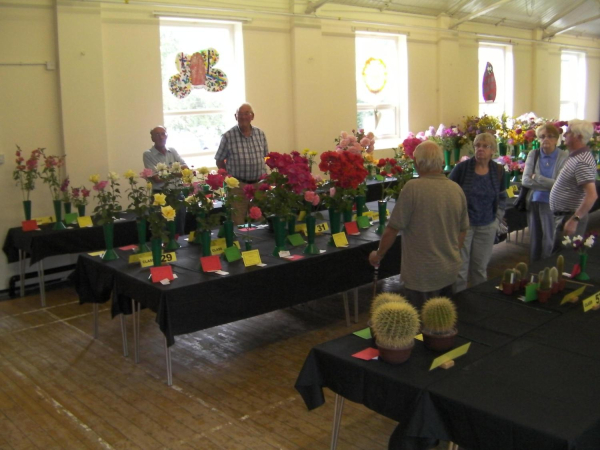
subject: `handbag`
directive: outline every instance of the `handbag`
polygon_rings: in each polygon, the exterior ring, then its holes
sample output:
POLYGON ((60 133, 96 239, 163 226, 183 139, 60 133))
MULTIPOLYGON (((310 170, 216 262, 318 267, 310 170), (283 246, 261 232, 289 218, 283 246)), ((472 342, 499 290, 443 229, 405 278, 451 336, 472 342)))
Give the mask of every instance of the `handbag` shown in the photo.
MULTIPOLYGON (((531 189, 527 187, 521 186, 518 197, 513 204, 516 210, 523 212, 527 210, 527 198, 528 194, 531 189)), ((540 150, 535 150, 534 159, 534 165, 534 171, 538 160, 540 150)))

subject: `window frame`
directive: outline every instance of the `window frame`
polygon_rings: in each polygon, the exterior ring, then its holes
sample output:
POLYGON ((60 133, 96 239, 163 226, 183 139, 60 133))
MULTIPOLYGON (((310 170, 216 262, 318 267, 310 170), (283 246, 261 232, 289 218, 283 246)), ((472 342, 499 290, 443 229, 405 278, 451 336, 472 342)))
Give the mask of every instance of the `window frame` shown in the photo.
MULTIPOLYGON (((560 120, 583 119, 585 118, 586 97, 587 87, 587 66, 586 53, 584 52, 564 49, 566 50, 561 50, 561 64, 560 99, 560 107, 559 114, 560 120), (576 100, 565 100, 563 96, 563 63, 564 65, 563 56, 565 55, 569 55, 576 58, 577 62, 577 69, 578 79, 572 83, 577 91, 576 100), (563 105, 574 104, 575 117, 563 117, 563 105)), ((567 78, 571 79, 572 78, 569 74, 567 78)))

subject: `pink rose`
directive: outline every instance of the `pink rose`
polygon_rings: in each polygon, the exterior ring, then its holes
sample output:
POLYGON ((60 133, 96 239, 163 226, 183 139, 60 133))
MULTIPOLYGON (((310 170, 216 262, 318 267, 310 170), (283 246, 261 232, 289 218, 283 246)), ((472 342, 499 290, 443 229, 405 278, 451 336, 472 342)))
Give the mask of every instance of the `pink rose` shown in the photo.
POLYGON ((103 191, 109 182, 106 180, 99 182, 93 186, 93 189, 97 191, 103 191))
POLYGON ((153 173, 153 170, 148 168, 146 168, 141 172, 140 173, 140 177, 143 178, 148 178, 152 177, 153 173))
POLYGON ((315 194, 313 198, 312 203, 313 206, 317 206, 319 204, 320 200, 320 199, 319 195, 315 194))
POLYGON ((316 194, 314 191, 310 191, 306 190, 304 194, 304 200, 310 203, 312 203, 313 200, 316 194))
POLYGON ((332 197, 335 196, 336 191, 335 187, 331 187, 329 191, 329 195, 332 197))
POLYGON ((262 213, 259 207, 254 206, 249 209, 249 216, 252 220, 256 220, 260 218, 262 215, 262 213))

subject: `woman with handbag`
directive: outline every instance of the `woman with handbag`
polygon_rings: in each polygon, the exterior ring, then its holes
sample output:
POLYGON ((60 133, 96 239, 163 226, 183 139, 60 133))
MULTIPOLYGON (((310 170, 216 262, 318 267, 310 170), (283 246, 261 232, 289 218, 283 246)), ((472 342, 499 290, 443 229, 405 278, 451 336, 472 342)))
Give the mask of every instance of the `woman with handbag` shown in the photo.
POLYGON ((527 195, 526 200, 528 215, 528 224, 530 232, 530 263, 537 260, 551 257, 554 240, 554 232, 555 228, 554 217, 549 205, 549 193, 557 177, 568 157, 568 153, 557 148, 557 144, 561 130, 549 123, 537 128, 536 135, 541 145, 540 149, 529 152, 525 166, 522 181, 522 186, 530 189, 527 195))

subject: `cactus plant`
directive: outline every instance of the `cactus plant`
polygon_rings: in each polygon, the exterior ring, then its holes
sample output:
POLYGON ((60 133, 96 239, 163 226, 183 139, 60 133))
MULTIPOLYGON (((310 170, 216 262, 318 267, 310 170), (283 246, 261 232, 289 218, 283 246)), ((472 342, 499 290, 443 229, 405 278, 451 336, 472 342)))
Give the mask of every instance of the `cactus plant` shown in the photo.
POLYGON ((558 282, 558 271, 556 267, 552 267, 550 270, 549 275, 550 273, 551 283, 553 284, 558 282))
POLYGON ((540 280, 539 289, 542 290, 550 290, 551 288, 551 283, 550 270, 547 266, 543 271, 540 272, 540 280))
POLYGON ((501 287, 504 294, 511 295, 513 292, 513 288, 516 283, 515 282, 515 271, 512 269, 506 269, 504 273, 501 287))
POLYGON ((373 326, 377 339, 377 345, 392 348, 399 348, 411 346, 418 331, 420 324, 418 314, 415 308, 407 302, 387 302, 378 307, 375 311, 372 317, 373 326))
POLYGON ((527 264, 523 262, 519 262, 516 267, 515 269, 520 272, 521 278, 522 279, 527 279, 528 272, 528 268, 527 264))
POLYGON ((376 309, 383 304, 390 302, 406 302, 406 299, 402 296, 395 293, 385 292, 381 293, 374 297, 371 304, 370 315, 372 317, 376 309))
POLYGON ((558 255, 557 260, 556 266, 557 268, 559 280, 560 280, 563 278, 564 266, 564 259, 563 255, 558 255))
POLYGON ((515 275, 514 280, 514 286, 517 291, 520 287, 521 287, 522 283, 523 276, 521 271, 518 269, 516 268, 512 270, 515 275))
POLYGON ((453 302, 449 299, 445 297, 438 297, 427 300, 421 309, 421 318, 424 328, 433 334, 444 334, 453 330, 457 322, 456 308, 453 302))

